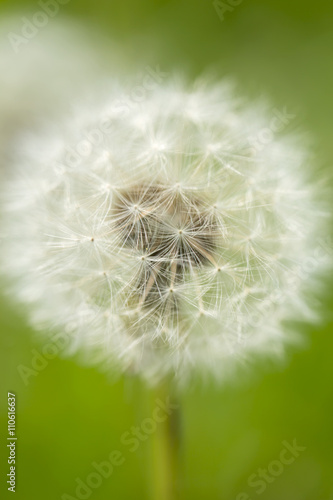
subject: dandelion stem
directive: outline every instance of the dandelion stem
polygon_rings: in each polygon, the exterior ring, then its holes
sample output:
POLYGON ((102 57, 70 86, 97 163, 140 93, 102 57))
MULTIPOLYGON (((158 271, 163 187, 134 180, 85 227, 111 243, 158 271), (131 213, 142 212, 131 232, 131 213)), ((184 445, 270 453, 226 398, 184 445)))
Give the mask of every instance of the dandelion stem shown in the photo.
POLYGON ((156 430, 152 435, 152 440, 151 495, 152 500, 178 500, 180 497, 179 492, 181 471, 180 454, 181 437, 180 418, 180 407, 168 383, 163 383, 158 388, 153 390, 153 403, 157 424, 156 430))

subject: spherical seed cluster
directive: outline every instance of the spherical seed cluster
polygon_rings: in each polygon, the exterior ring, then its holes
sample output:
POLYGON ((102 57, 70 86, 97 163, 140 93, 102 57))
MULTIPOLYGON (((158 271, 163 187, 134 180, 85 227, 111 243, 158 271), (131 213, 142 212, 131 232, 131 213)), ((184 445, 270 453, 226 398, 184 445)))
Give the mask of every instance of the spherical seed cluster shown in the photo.
MULTIPOLYGON (((58 21, 54 18, 48 25, 46 30, 41 29, 30 38, 25 38, 21 33, 22 27, 26 26, 25 19, 32 21, 32 17, 22 18, 16 16, 2 15, 0 21, 0 175, 7 169, 11 168, 9 164, 11 156, 16 156, 18 149, 17 142, 25 132, 27 127, 37 130, 41 122, 45 124, 50 117, 58 116, 60 109, 66 113, 72 99, 72 95, 85 92, 91 85, 92 79, 98 75, 103 78, 101 68, 106 66, 103 55, 86 43, 86 34, 73 22, 58 21)), ((118 52, 113 44, 112 51, 108 48, 108 59, 116 60, 118 52)))
POLYGON ((109 101, 98 110, 85 109, 66 123, 58 137, 39 137, 44 153, 40 154, 34 143, 10 184, 6 186, 7 196, 4 219, 4 267, 17 297, 28 305, 32 324, 39 328, 67 332, 69 339, 69 352, 88 352, 93 362, 139 373, 153 383, 169 373, 184 381, 193 370, 223 376, 236 359, 247 360, 257 353, 281 353, 288 337, 280 322, 291 314, 304 315, 306 306, 300 294, 302 280, 297 270, 310 251, 314 228, 312 193, 303 180, 305 154, 281 138, 271 137, 270 143, 256 149, 248 138, 258 136, 271 117, 258 106, 246 106, 235 97, 229 84, 208 85, 201 82, 189 90, 179 82, 163 83, 140 102, 119 102, 116 91, 110 90, 109 101))

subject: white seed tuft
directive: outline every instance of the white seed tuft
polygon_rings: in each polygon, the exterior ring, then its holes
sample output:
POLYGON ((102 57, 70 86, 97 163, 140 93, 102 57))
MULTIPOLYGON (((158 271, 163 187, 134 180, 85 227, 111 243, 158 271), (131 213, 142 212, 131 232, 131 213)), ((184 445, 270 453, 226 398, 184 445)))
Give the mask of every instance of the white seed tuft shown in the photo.
MULTIPOLYGON (((70 352, 88 350, 94 362, 138 372, 152 383, 170 373, 185 381, 193 371, 208 372, 219 378, 225 374, 230 361, 251 359, 255 353, 280 354, 289 337, 281 324, 286 317, 304 315, 307 308, 301 294, 302 278, 297 269, 310 252, 316 221, 313 205, 313 189, 304 180, 306 153, 279 137, 254 152, 248 138, 259 134, 267 116, 256 106, 245 106, 235 99, 229 85, 197 85, 190 91, 178 83, 166 83, 151 92, 144 102, 134 103, 121 113, 113 111, 118 96, 110 88, 110 100, 100 110, 84 109, 64 126, 64 140, 57 137, 57 148, 49 147, 49 153, 41 158, 35 145, 15 170, 16 175, 4 188, 6 195, 2 228, 5 235, 3 247, 4 268, 17 298, 28 305, 31 321, 36 328, 70 332, 70 352)), ((49 137, 39 137, 45 151, 49 137)))

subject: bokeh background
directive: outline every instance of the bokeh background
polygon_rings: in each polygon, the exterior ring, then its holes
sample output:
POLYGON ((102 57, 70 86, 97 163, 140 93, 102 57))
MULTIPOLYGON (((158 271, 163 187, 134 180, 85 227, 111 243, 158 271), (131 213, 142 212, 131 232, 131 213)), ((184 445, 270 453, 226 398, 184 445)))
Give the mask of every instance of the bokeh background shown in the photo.
MULTIPOLYGON (((312 141, 317 160, 313 171, 327 180, 332 173, 333 53, 332 3, 316 0, 246 0, 230 3, 222 18, 211 0, 70 0, 41 32, 52 28, 52 23, 71 19, 84 30, 86 44, 104 46, 97 64, 100 71, 108 71, 112 57, 106 48, 116 44, 127 67, 150 64, 170 73, 175 68, 181 69, 192 79, 208 68, 220 75, 232 75, 246 96, 267 95, 275 108, 285 107, 297 116, 289 128, 301 128, 312 141)), ((289 350, 284 363, 258 363, 248 376, 241 375, 222 386, 196 383, 182 396, 184 478, 181 488, 183 499, 254 500, 333 500, 333 327, 332 314, 333 296, 329 286, 321 298, 321 325, 294 325, 303 333, 305 341, 303 348, 289 350), (285 440, 307 448, 258 495, 248 484, 249 477, 279 458, 285 440)), ((143 400, 132 380, 114 380, 95 369, 81 366, 73 359, 52 358, 43 370, 24 384, 16 367, 23 365, 30 367, 35 349, 40 353, 42 346, 27 324, 21 311, 3 296, 1 300, 0 412, 1 499, 13 494, 6 491, 7 455, 7 390, 17 394, 17 500, 57 500, 65 493, 75 496, 75 478, 85 479, 92 470, 91 463, 105 460, 113 449, 121 449, 127 460, 89 496, 93 500, 149 499, 148 472, 145 464, 150 437, 132 454, 120 444, 120 436, 136 423, 138 413, 144 415, 143 400)), ((36 0, 0 1, 0 16, 11 14, 20 33, 22 15, 30 18, 40 7, 36 0)), ((12 94, 0 99, 16 102, 12 94)), ((0 45, 9 44, 3 32, 0 45)), ((28 44, 24 49, 29 58, 28 44)))

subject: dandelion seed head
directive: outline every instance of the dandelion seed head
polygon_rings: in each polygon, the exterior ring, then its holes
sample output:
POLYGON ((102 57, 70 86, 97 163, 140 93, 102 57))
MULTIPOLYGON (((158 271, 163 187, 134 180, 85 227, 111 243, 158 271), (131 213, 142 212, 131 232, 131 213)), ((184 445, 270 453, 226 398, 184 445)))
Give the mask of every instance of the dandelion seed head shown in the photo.
MULTIPOLYGON (((306 156, 302 150, 279 137, 253 154, 247 139, 259 133, 266 117, 260 107, 247 105, 235 97, 231 84, 197 84, 191 89, 178 82, 164 82, 141 102, 134 103, 123 113, 113 111, 118 94, 110 87, 108 102, 80 111, 65 123, 62 137, 56 139, 57 147, 44 147, 42 156, 34 146, 15 168, 15 176, 5 184, 3 266, 13 293, 23 303, 28 304, 31 323, 40 330, 69 332, 70 353, 86 351, 93 362, 106 368, 116 366, 122 371, 137 372, 153 383, 170 374, 184 382, 196 371, 222 378, 230 366, 250 360, 258 354, 279 356, 293 336, 281 326, 285 317, 303 317, 307 308, 301 292, 303 281, 296 270, 310 252, 316 224, 312 187, 304 179, 306 156), (107 121, 107 131, 100 126, 107 121), (280 299, 273 296, 278 290, 280 299)), ((39 141, 51 140, 40 136, 39 141)))

